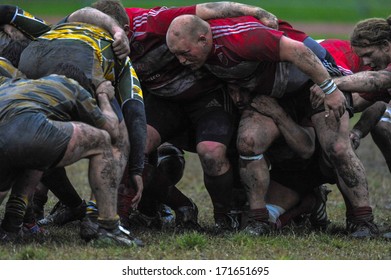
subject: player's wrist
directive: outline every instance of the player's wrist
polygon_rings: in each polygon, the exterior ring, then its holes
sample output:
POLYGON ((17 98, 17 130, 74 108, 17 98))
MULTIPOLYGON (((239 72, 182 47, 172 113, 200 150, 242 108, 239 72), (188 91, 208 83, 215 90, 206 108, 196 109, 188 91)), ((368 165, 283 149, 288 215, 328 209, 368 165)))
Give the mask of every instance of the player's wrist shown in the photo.
POLYGON ((319 86, 323 92, 327 95, 331 94, 332 93, 337 89, 337 85, 336 84, 333 80, 334 79, 328 78, 330 79, 327 79, 320 84, 319 85, 319 86))

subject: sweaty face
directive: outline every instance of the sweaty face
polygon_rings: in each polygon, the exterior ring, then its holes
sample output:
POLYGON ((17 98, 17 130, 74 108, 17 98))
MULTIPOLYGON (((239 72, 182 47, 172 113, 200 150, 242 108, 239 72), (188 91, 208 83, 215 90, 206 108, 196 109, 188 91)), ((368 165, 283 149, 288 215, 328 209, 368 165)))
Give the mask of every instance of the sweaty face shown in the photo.
POLYGON ((383 45, 379 46, 359 47, 353 47, 353 51, 360 57, 361 57, 364 65, 368 65, 369 66, 375 70, 381 70, 386 68, 391 61, 391 55, 390 48, 383 45))
POLYGON ((239 86, 233 84, 229 84, 228 87, 228 92, 236 107, 241 111, 245 109, 250 103, 251 97, 250 93, 244 89, 239 87, 239 86))
POLYGON ((209 52, 208 48, 203 40, 190 40, 190 38, 184 38, 179 40, 172 40, 168 42, 168 46, 170 50, 177 58, 182 65, 187 66, 194 70, 201 68, 204 64, 207 59, 209 52))

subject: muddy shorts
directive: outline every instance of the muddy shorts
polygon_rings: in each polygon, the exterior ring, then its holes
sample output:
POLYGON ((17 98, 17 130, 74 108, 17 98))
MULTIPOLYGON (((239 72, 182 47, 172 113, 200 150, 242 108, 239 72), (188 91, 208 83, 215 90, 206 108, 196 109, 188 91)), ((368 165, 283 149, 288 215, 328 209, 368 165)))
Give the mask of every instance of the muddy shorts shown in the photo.
POLYGON ((55 126, 44 114, 38 113, 24 113, 17 116, 0 124, 0 190, 2 191, 6 189, 18 174, 18 170, 29 169, 46 170, 57 165, 61 160, 65 153, 73 132, 73 127, 71 123, 63 122, 57 122, 55 126))
POLYGON ((231 100, 228 94, 223 89, 219 89, 204 95, 198 99, 186 102, 182 101, 180 102, 166 99, 150 94, 145 98, 147 123, 156 129, 159 133, 163 143, 177 137, 187 130, 195 131, 195 144, 204 141, 209 141, 218 142, 228 146, 234 134, 236 113, 231 100))

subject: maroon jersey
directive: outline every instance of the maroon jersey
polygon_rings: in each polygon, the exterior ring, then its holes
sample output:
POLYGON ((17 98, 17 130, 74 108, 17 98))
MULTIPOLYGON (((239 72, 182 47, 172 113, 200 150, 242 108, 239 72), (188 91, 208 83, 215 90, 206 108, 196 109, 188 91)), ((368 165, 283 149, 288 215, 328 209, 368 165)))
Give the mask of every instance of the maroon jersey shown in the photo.
POLYGON ((195 14, 195 6, 177 8, 157 7, 152 9, 132 8, 125 8, 130 20, 130 28, 133 32, 130 39, 131 43, 131 49, 130 56, 134 68, 144 89, 148 92, 165 98, 186 99, 194 98, 220 86, 219 82, 209 72, 202 70, 195 72, 188 68, 181 65, 174 55, 170 52, 166 44, 166 32, 172 20, 179 15, 188 14, 195 14))
POLYGON ((343 75, 350 75, 356 73, 360 71, 371 70, 371 68, 362 64, 362 60, 353 51, 350 44, 350 41, 346 40, 334 39, 327 39, 320 42, 320 46, 321 45, 332 55, 335 60, 338 67, 343 75))

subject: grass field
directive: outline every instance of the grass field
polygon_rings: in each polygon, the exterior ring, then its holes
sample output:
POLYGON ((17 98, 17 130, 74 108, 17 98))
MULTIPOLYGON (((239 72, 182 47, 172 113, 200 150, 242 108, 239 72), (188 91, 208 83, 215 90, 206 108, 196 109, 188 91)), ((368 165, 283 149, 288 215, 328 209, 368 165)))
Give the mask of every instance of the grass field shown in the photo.
MULTIPOLYGON (((0 259, 33 259, 44 260, 48 259, 67 260, 103 259, 124 260, 130 259, 161 260, 174 260, 178 259, 189 260, 232 260, 236 259, 241 260, 360 260, 391 260, 391 249, 389 241, 379 239, 373 240, 352 240, 343 234, 335 231, 344 227, 344 203, 336 187, 328 186, 333 191, 329 196, 327 207, 332 224, 330 232, 326 233, 315 233, 302 228, 289 227, 280 234, 269 237, 249 237, 238 233, 227 237, 213 237, 207 234, 195 234, 175 235, 169 230, 161 232, 135 232, 147 245, 143 248, 124 249, 116 248, 95 248, 81 241, 78 235, 78 221, 63 227, 49 227, 50 235, 42 242, 28 242, 22 245, 0 245, 0 259)), ((391 208, 390 183, 390 175, 383 159, 369 137, 364 140, 358 152, 366 167, 371 193, 371 203, 373 207, 377 222, 383 230, 390 225, 391 208)), ((192 154, 186 154, 187 161, 184 177, 178 186, 181 190, 192 198, 198 206, 200 211, 199 217, 201 225, 208 228, 212 226, 211 202, 203 186, 201 171, 197 158, 192 154)), ((86 170, 86 160, 71 166, 67 169, 71 179, 83 197, 88 198, 89 191, 87 183, 86 170)), ((51 196, 47 207, 49 211, 55 202, 51 196)))
MULTIPOLYGON (((118 248, 95 248, 81 241, 78 235, 78 223, 76 222, 61 228, 53 227, 48 228, 51 234, 42 242, 28 242, 22 245, 0 245, 0 259, 21 260, 39 260, 102 259, 125 260, 135 259, 156 260, 191 259, 198 260, 225 259, 242 260, 260 260, 264 259, 275 260, 387 260, 391 259, 391 247, 389 242, 380 239, 372 240, 352 240, 343 234, 338 234, 333 230, 328 233, 316 233, 300 228, 288 228, 279 235, 258 238, 237 234, 226 237, 213 237, 206 234, 196 234, 174 235, 171 231, 157 232, 135 232, 147 245, 143 248, 122 249, 118 248)), ((264 7, 283 18, 297 21, 352 22, 368 16, 387 17, 391 10, 389 0, 363 1, 335 1, 276 0, 272 1, 264 1, 264 7)), ((368 137, 363 142, 358 152, 366 167, 371 194, 371 201, 377 222, 383 230, 391 224, 391 215, 390 174, 380 153, 368 137)), ((203 186, 201 170, 196 155, 186 154, 186 168, 184 178, 177 186, 196 202, 200 210, 200 225, 207 227, 212 227, 211 202, 203 186)), ((38 15, 64 15, 81 6, 87 5, 92 1, 76 1, 68 0, 46 1, 37 0, 33 1, 7 1, 38 15)), ((340 194, 335 186, 329 186, 332 191, 329 197, 328 206, 329 217, 333 223, 332 229, 344 228, 345 207, 340 194)), ((82 196, 87 199, 89 194, 86 172, 86 161, 81 161, 67 169, 71 179, 82 196)), ((132 1, 122 1, 133 6, 179 5, 202 2, 200 1, 132 1)), ((51 196, 47 206, 48 211, 54 205, 55 201, 51 196)), ((4 204, 0 208, 0 218, 3 214, 4 204)), ((241 1, 247 3, 258 3, 262 1, 241 1)), ((328 34, 318 34, 320 38, 328 34)))

